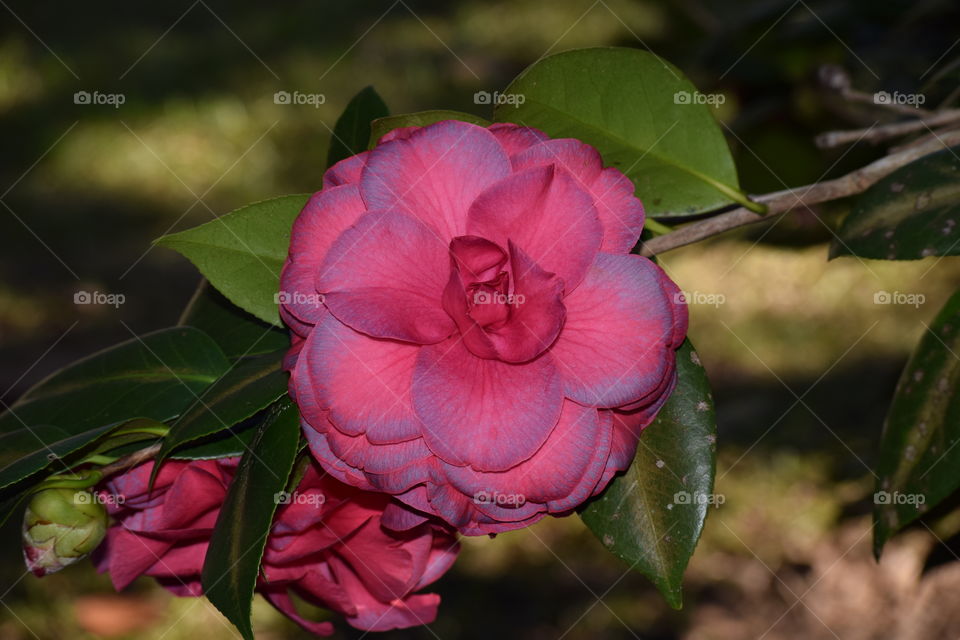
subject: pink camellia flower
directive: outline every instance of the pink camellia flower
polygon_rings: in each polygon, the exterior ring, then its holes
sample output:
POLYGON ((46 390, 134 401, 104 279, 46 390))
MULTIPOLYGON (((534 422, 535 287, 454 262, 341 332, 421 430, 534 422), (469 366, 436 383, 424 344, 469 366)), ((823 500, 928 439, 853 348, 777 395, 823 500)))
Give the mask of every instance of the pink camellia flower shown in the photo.
POLYGON ((324 189, 311 197, 293 226, 290 251, 282 275, 283 317, 295 335, 287 364, 312 452, 326 470, 352 486, 389 493, 422 513, 439 516, 468 535, 492 533, 526 526, 546 514, 565 514, 604 489, 613 475, 631 464, 639 437, 675 385, 675 351, 686 334, 687 315, 675 285, 648 259, 630 254, 642 230, 645 214, 629 180, 618 169, 604 168, 598 151, 574 139, 550 139, 537 130, 503 123, 484 128, 454 120, 419 128, 395 129, 373 149, 337 163, 324 175, 324 189))
MULTIPOLYGON (((257 591, 279 610, 313 633, 328 635, 334 631, 331 622, 310 622, 297 613, 291 593, 316 606, 340 613, 357 629, 381 631, 430 623, 435 619, 440 596, 413 593, 436 580, 452 565, 458 550, 455 535, 443 525, 424 523, 398 532, 381 527, 384 510, 405 510, 386 495, 361 491, 342 484, 311 465, 294 493, 279 496, 280 504, 265 548, 257 591)), ((153 463, 143 464, 109 480, 102 493, 115 522, 95 556, 98 570, 109 573, 118 591, 141 575, 151 576, 177 596, 202 596, 201 573, 212 530, 239 461, 238 457, 195 462, 167 461, 162 468, 151 493, 146 490, 153 463)))

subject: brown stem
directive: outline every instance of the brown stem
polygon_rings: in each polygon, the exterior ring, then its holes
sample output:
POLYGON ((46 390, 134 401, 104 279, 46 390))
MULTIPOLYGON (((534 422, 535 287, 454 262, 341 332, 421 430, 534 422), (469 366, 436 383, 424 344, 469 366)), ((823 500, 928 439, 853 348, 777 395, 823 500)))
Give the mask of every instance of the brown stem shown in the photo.
POLYGON ((926 129, 930 129, 953 123, 960 120, 960 109, 939 112, 930 117, 894 123, 862 129, 842 131, 833 131, 824 133, 816 137, 815 142, 819 148, 831 148, 858 141, 877 142, 905 135, 926 129))
POLYGON ((101 468, 100 470, 104 478, 115 473, 125 470, 155 457, 161 448, 163 442, 157 442, 149 447, 136 451, 121 458, 112 463, 101 468))
POLYGON ((937 138, 910 146, 839 178, 796 188, 775 192, 752 198, 754 201, 766 204, 768 208, 767 214, 758 214, 742 207, 680 228, 670 233, 656 237, 644 243, 641 254, 649 257, 696 242, 741 226, 772 219, 775 215, 785 213, 797 208, 808 208, 812 205, 842 198, 860 193, 885 176, 919 158, 944 148, 960 144, 960 129, 945 132, 937 138))

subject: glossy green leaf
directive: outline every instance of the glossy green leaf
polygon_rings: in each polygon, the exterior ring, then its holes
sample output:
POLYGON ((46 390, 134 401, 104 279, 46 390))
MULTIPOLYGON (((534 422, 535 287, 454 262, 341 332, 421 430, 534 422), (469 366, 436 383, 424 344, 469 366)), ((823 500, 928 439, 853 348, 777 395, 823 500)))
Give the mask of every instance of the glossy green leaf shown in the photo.
POLYGON ((371 133, 371 121, 389 116, 389 109, 377 92, 372 87, 368 86, 355 95, 350 101, 336 123, 334 128, 327 159, 327 168, 346 158, 366 150, 371 133))
POLYGON ((135 338, 85 358, 53 374, 27 391, 9 411, 0 416, 0 433, 41 424, 58 426, 69 434, 78 434, 93 428, 139 417, 165 421, 177 416, 195 400, 197 395, 226 372, 230 365, 222 350, 207 334, 190 327, 174 327, 135 338))
POLYGON ((831 247, 830 256, 854 255, 874 259, 903 260, 917 259, 930 256, 960 255, 960 161, 957 156, 959 147, 925 156, 899 169, 873 185, 855 200, 852 210, 844 220, 831 247))
POLYGON ((59 427, 48 425, 36 425, 32 427, 26 427, 0 434, 0 468, 4 467, 35 451, 43 449, 51 443, 67 438, 71 435, 59 427))
POLYGON ((262 411, 254 416, 225 430, 188 443, 179 447, 170 454, 170 458, 184 460, 210 459, 239 456, 246 452, 259 427, 267 417, 267 411, 262 411))
POLYGON ((172 425, 157 459, 161 461, 180 446, 219 432, 230 430, 280 398, 287 392, 287 382, 288 374, 281 369, 283 351, 241 360, 221 378, 207 389, 191 407, 172 425))
POLYGON ((213 338, 223 350, 227 357, 233 359, 241 357, 265 354, 287 348, 290 340, 287 331, 262 321, 237 307, 203 279, 181 316, 178 324, 182 326, 192 326, 205 332, 213 338))
POLYGON ((602 154, 605 165, 619 168, 634 182, 637 196, 643 201, 647 214, 662 217, 686 215, 715 209, 746 198, 739 190, 736 170, 727 144, 710 106, 699 101, 719 98, 701 95, 676 67, 646 51, 624 48, 594 48, 569 51, 544 58, 525 70, 497 99, 494 120, 538 128, 552 137, 579 139, 595 147, 602 154))
POLYGON ((205 224, 160 238, 155 243, 174 250, 187 257, 214 286, 235 305, 268 323, 281 326, 276 299, 279 287, 280 272, 288 251, 292 224, 309 197, 305 194, 278 197, 245 206, 205 224))
POLYGON ((254 639, 251 621, 251 605, 264 547, 278 503, 278 494, 284 490, 299 447, 299 416, 296 406, 288 400, 277 405, 260 428, 239 465, 236 476, 229 489, 214 529, 202 571, 202 583, 205 596, 238 628, 245 639, 254 639))
POLYGON ((382 137, 394 129, 405 127, 421 127, 447 120, 456 120, 488 127, 491 123, 483 118, 468 113, 450 110, 429 110, 380 118, 372 122, 368 147, 373 148, 382 137))
POLYGON ((900 378, 886 419, 880 449, 877 491, 874 496, 874 546, 877 556, 891 536, 960 488, 960 409, 960 319, 960 290, 951 297, 917 345, 900 378))
POLYGON ((115 425, 102 426, 76 435, 66 435, 60 428, 41 425, 6 434, 0 438, 0 446, 4 451, 4 458, 10 461, 0 471, 0 489, 4 489, 48 467, 54 473, 68 470, 61 459, 93 442, 112 429, 115 425))
POLYGON ((628 470, 614 478, 603 493, 581 510, 581 518, 608 550, 651 579, 672 606, 679 609, 682 601, 681 584, 684 571, 699 539, 709 505, 721 501, 712 493, 716 461, 716 425, 712 398, 706 374, 690 342, 686 341, 677 354, 678 381, 676 388, 655 419, 643 432, 635 459, 628 470))

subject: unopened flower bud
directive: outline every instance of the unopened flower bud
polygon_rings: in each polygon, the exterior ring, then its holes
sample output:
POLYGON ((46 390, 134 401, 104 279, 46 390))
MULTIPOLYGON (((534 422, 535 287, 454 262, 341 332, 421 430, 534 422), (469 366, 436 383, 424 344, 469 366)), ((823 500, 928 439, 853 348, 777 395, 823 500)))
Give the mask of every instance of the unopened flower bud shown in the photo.
POLYGON ((65 488, 43 489, 35 494, 27 505, 24 517, 22 538, 24 558, 28 569, 39 577, 56 572, 80 560, 97 547, 104 537, 108 524, 108 514, 103 505, 88 490, 65 488))

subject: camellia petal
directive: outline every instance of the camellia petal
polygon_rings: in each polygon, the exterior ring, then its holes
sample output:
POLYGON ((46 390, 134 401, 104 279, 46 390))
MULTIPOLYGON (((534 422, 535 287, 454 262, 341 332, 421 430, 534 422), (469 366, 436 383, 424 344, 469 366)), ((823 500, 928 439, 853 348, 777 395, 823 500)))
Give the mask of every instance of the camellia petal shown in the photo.
POLYGON ((644 225, 644 210, 642 204, 634 195, 634 184, 616 168, 603 168, 601 155, 594 148, 574 139, 543 140, 511 158, 515 170, 554 164, 567 170, 592 196, 603 228, 604 238, 600 250, 607 253, 629 253, 638 241, 644 225))
POLYGON ((468 234, 485 238, 502 246, 512 242, 518 246, 546 271, 557 275, 563 280, 568 294, 577 287, 593 260, 603 239, 603 231, 591 196, 563 169, 551 165, 532 168, 517 172, 483 192, 470 207, 467 229, 468 234))
POLYGON ((530 457, 543 445, 558 422, 562 405, 562 391, 560 378, 549 356, 544 356, 524 365, 514 365, 495 360, 481 359, 469 352, 459 340, 451 340, 421 348, 414 376, 413 391, 414 409, 423 422, 423 437, 432 451, 447 463, 458 465, 469 464, 478 470, 499 471, 507 469, 530 457))
POLYGON ((479 193, 510 173, 509 159, 497 139, 487 130, 472 124, 456 121, 444 121, 414 131, 408 136, 385 142, 372 151, 361 177, 361 192, 369 210, 386 209, 400 209, 429 225, 440 235, 444 246, 455 236, 465 235, 467 211, 479 193))
POLYGON ((438 342, 451 334, 456 327, 439 303, 446 283, 449 262, 446 243, 440 241, 434 231, 414 218, 396 211, 368 212, 352 227, 340 235, 327 254, 319 270, 316 288, 323 294, 326 305, 339 320, 357 330, 378 338, 389 338, 422 344, 438 342))
POLYGON ((356 185, 345 185, 327 189, 312 196, 299 214, 292 228, 290 250, 282 271, 278 301, 283 305, 282 310, 294 316, 297 321, 314 324, 326 313, 322 298, 315 286, 318 269, 329 249, 342 232, 354 224, 366 210, 356 185))
POLYGON ((380 444, 409 440, 420 436, 421 424, 412 407, 411 390, 419 348, 415 345, 394 341, 375 339, 348 328, 331 315, 319 323, 308 340, 307 367, 317 401, 322 409, 329 411, 329 419, 338 430, 353 436, 364 434, 372 442, 380 444))
POLYGON ((660 286, 659 268, 646 258, 630 255, 599 254, 581 287, 563 301, 567 308, 567 323, 551 351, 562 377, 566 396, 587 406, 614 407, 632 402, 645 395, 661 383, 670 362, 674 319, 674 305, 660 286))

